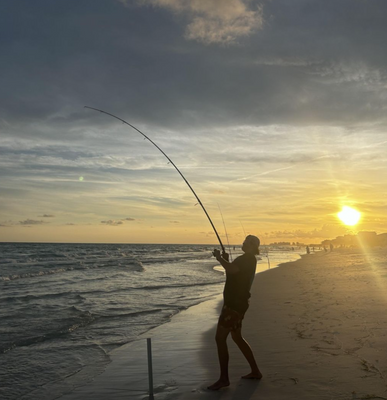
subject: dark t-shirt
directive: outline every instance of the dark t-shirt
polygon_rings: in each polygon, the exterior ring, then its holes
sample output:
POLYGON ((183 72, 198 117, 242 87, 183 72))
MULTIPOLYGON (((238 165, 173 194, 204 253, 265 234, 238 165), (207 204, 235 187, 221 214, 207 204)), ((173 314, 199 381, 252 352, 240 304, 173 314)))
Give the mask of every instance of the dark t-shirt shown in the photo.
POLYGON ((245 313, 248 307, 248 300, 251 296, 250 291, 255 275, 256 267, 256 259, 254 255, 246 253, 233 260, 232 264, 239 266, 239 272, 232 274, 226 272, 226 282, 223 294, 225 305, 234 310, 241 313, 245 313))

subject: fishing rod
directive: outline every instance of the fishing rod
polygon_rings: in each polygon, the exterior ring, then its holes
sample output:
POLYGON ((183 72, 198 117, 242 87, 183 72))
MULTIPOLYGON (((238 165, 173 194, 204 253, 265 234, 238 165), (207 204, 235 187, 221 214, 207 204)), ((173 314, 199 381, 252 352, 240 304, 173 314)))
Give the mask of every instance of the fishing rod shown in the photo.
POLYGON ((201 201, 192 187, 182 173, 174 163, 161 148, 146 135, 137 128, 131 124, 124 120, 108 112, 88 106, 83 107, 105 114, 114 118, 129 126, 135 130, 139 133, 152 144, 162 153, 178 172, 190 189, 199 203, 208 219, 215 233, 221 247, 223 253, 227 253, 226 252, 219 235, 210 217, 201 201))
POLYGON ((226 237, 227 239, 227 244, 228 244, 230 260, 228 261, 232 261, 232 257, 231 248, 229 241, 228 235, 225 223, 223 216, 223 214, 220 207, 219 203, 218 202, 218 206, 222 219, 224 228, 226 237))

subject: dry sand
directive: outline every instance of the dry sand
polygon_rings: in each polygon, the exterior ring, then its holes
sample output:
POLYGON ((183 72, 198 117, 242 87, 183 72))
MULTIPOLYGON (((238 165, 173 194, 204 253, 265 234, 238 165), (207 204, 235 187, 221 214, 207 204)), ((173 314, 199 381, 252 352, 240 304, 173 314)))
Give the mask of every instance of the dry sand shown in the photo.
POLYGON ((215 326, 221 302, 221 297, 193 307, 172 318, 171 322, 154 329, 135 342, 122 347, 112 353, 112 362, 103 374, 90 383, 61 398, 61 400, 100 399, 148 399, 148 387, 146 349, 146 337, 151 337, 153 346, 155 399, 184 400, 208 399, 259 400, 360 399, 387 399, 387 250, 376 250, 369 256, 359 250, 338 250, 331 253, 323 252, 305 256, 300 260, 257 275, 252 290, 251 304, 244 322, 243 331, 253 350, 264 377, 260 382, 240 380, 240 376, 250 371, 230 337, 229 341, 231 386, 216 392, 207 391, 206 386, 218 379, 218 364, 214 340, 215 326))

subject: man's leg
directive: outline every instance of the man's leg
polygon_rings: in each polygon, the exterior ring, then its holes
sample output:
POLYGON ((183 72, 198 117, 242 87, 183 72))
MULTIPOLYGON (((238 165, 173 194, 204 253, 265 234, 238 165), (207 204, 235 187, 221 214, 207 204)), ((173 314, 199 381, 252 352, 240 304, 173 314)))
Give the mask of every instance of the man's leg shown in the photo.
POLYGON ((215 340, 216 339, 220 369, 220 377, 218 381, 208 387, 208 389, 213 390, 218 390, 223 387, 229 386, 230 385, 228 373, 228 367, 229 357, 227 343, 227 338, 231 330, 222 326, 218 323, 215 340))
POLYGON ((236 330, 231 332, 232 338, 245 357, 249 364, 251 368, 251 372, 247 375, 243 376, 242 378, 249 379, 261 379, 262 375, 257 365, 251 348, 245 339, 242 337, 241 328, 239 328, 236 330))

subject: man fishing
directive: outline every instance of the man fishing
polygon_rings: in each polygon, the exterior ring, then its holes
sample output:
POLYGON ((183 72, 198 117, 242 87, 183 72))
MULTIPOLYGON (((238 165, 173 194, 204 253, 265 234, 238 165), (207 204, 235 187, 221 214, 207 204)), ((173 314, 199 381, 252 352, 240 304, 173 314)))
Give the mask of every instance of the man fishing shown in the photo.
POLYGON ((262 375, 257 365, 252 351, 247 341, 243 338, 241 330, 242 326, 242 321, 249 306, 250 290, 255 276, 256 264, 256 260, 255 255, 259 255, 259 249, 260 241, 257 236, 248 235, 244 241, 242 247, 244 254, 236 258, 233 262, 229 262, 227 253, 222 253, 216 249, 213 251, 213 255, 224 268, 226 272, 226 281, 223 294, 224 302, 218 324, 215 338, 217 346, 220 369, 220 379, 208 387, 209 390, 217 390, 230 385, 228 370, 229 355, 228 351, 227 342, 228 335, 231 333, 232 338, 248 362, 251 368, 251 372, 241 378, 248 379, 261 379, 262 375))
POLYGON ((236 259, 231 264, 228 260, 228 255, 225 250, 218 233, 209 215, 197 194, 179 169, 169 157, 157 144, 141 131, 133 125, 121 118, 108 112, 92 107, 86 106, 84 107, 107 115, 122 122, 138 132, 163 154, 184 180, 202 208, 210 223, 218 240, 223 252, 221 254, 219 250, 214 250, 213 254, 226 270, 226 282, 224 290, 224 305, 219 319, 216 336, 221 373, 220 379, 208 388, 212 390, 216 390, 229 385, 228 368, 228 350, 226 341, 230 331, 233 339, 246 358, 251 367, 251 371, 248 375, 241 377, 247 379, 261 379, 262 375, 259 370, 250 347, 241 334, 241 326, 244 315, 249 305, 250 289, 255 275, 256 263, 255 255, 259 254, 259 249, 260 241, 256 236, 248 235, 245 240, 242 247, 244 254, 236 259))

